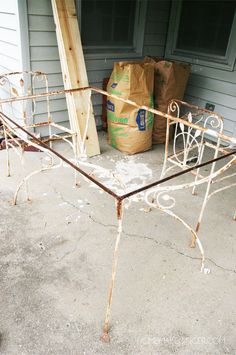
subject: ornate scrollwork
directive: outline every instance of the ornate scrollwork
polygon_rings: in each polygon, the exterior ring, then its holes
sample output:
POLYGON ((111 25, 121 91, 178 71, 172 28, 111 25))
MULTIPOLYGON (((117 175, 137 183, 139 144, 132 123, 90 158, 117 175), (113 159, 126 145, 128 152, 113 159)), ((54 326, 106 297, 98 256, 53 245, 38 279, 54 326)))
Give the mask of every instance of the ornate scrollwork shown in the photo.
POLYGON ((221 118, 215 115, 211 115, 207 116, 204 123, 204 127, 205 127, 210 124, 211 128, 215 129, 219 129, 220 132, 224 131, 223 130, 223 122, 221 118))
MULTIPOLYGON (((180 124, 176 125, 174 138, 173 149, 174 156, 178 163, 185 166, 191 163, 191 166, 195 166, 199 163, 201 152, 201 145, 198 137, 201 137, 201 130, 196 130, 192 127, 186 126, 182 123, 178 123, 180 124), (177 151, 177 145, 183 147, 182 152, 177 151), (190 157, 190 152, 194 153, 190 157), (181 129, 178 132, 178 126, 181 129)), ((192 123, 192 115, 190 111, 187 116, 188 122, 192 123)), ((198 121, 202 120, 202 116, 198 121)))
POLYGON ((10 84, 9 80, 5 75, 1 75, 0 78, 0 86, 4 86, 6 83, 10 84))
POLYGON ((156 203, 164 209, 171 209, 175 206, 176 202, 175 198, 166 193, 166 191, 161 191, 163 192, 159 192, 156 196, 156 203))
MULTIPOLYGON (((183 122, 176 123, 175 129, 173 147, 173 157, 179 165, 184 166, 195 166, 200 163, 204 141, 205 134, 204 130, 196 130, 196 128, 188 125, 183 122)), ((168 107, 168 111, 171 115, 173 113, 178 117, 180 117, 185 120, 189 123, 194 123, 194 125, 199 125, 205 128, 209 128, 209 127, 222 133, 223 129, 223 122, 221 116, 214 113, 210 113, 205 110, 200 110, 197 106, 193 106, 178 100, 172 100, 168 107), (180 110, 180 108, 182 112, 180 115, 180 110)))
POLYGON ((170 114, 171 113, 176 113, 176 116, 179 117, 180 112, 180 108, 178 103, 176 101, 172 100, 169 104, 168 109, 170 114))
POLYGON ((161 192, 159 188, 150 190, 145 193, 144 198, 145 202, 151 207, 159 208, 160 209, 165 210, 169 210, 173 208, 175 206, 176 202, 175 198, 171 196, 170 195, 167 190, 163 187, 162 191, 161 189, 161 192))

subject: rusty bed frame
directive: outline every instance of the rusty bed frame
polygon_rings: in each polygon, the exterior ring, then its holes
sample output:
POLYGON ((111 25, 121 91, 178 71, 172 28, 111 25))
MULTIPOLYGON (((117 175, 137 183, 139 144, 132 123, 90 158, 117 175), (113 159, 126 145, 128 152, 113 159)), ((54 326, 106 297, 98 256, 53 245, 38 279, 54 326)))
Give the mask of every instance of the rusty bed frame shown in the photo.
MULTIPOLYGON (((109 331, 111 308, 115 280, 117 268, 119 247, 122 230, 122 218, 125 203, 130 203, 133 196, 140 196, 148 205, 158 209, 166 213, 182 223, 190 232, 192 236, 192 245, 196 242, 200 250, 201 256, 201 271, 206 273, 210 270, 204 267, 205 257, 203 247, 197 235, 198 228, 194 229, 181 218, 170 210, 175 204, 175 199, 168 194, 172 191, 193 188, 204 183, 209 186, 214 178, 222 174, 236 163, 236 149, 219 151, 222 155, 215 154, 213 159, 203 162, 202 160, 190 167, 186 164, 182 166, 180 171, 168 176, 163 175, 167 172, 162 172, 162 177, 158 180, 141 187, 120 195, 84 170, 77 161, 73 162, 54 149, 51 144, 47 144, 41 139, 10 117, 1 111, 0 114, 0 120, 4 131, 5 139, 9 136, 16 140, 18 148, 22 148, 18 138, 20 138, 24 143, 35 147, 46 153, 51 159, 54 155, 59 158, 60 162, 64 162, 76 172, 96 185, 115 199, 116 203, 116 215, 118 223, 118 227, 113 256, 111 281, 108 294, 108 300, 103 331, 101 339, 106 342, 110 340, 109 331), (199 169, 208 165, 214 166, 209 175, 204 177, 198 174, 198 178, 189 183, 174 185, 162 185, 184 174, 199 172, 199 169), (229 158, 229 160, 221 168, 217 169, 215 167, 216 162, 229 158), (160 202, 160 198, 170 203, 168 207, 160 202)), ((223 134, 222 131, 217 132, 211 128, 194 123, 189 119, 174 116, 171 110, 166 114, 150 107, 137 105, 136 103, 122 98, 95 87, 86 87, 67 90, 61 90, 46 92, 38 94, 20 96, 7 98, 0 101, 0 105, 33 99, 40 97, 48 98, 48 97, 62 94, 71 95, 75 92, 85 90, 107 96, 128 103, 136 108, 145 110, 158 115, 167 120, 169 124, 174 123, 179 124, 188 129, 205 134, 231 144, 236 145, 236 138, 231 138, 223 134)), ((32 176, 41 171, 60 166, 60 163, 54 166, 50 165, 38 170, 30 174, 22 180, 17 189, 14 199, 15 204, 17 200, 17 194, 21 186, 32 176)), ((230 183, 226 188, 236 186, 236 183, 230 183)), ((168 153, 165 156, 165 165, 168 159, 168 153)), ((236 172, 228 176, 231 177, 236 176, 236 172)), ((207 200, 205 196, 203 211, 207 200)), ((188 108, 197 107, 187 104, 188 108)), ((216 192, 226 189, 225 187, 216 191, 216 192)), ((167 130, 167 139, 169 134, 169 130, 167 130)), ((79 162, 80 156, 76 155, 79 162)), ((210 192, 207 191, 207 198, 210 192)), ((236 219, 236 212, 233 218, 236 219)), ((181 105, 179 101, 176 104, 181 105)))

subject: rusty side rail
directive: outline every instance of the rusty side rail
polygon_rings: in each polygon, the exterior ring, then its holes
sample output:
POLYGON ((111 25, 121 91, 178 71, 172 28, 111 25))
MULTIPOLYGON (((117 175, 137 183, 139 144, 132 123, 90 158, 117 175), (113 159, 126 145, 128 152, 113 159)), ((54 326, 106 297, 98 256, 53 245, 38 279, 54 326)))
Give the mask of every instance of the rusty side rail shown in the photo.
MULTIPOLYGON (((236 144, 236 139, 223 134, 218 133, 208 128, 202 127, 193 123, 191 123, 185 120, 162 112, 144 105, 139 105, 131 100, 122 98, 117 96, 118 95, 111 94, 99 88, 88 86, 86 87, 69 89, 64 89, 46 92, 37 94, 21 96, 16 96, 5 99, 0 100, 0 105, 5 103, 9 103, 18 101, 22 101, 32 99, 36 99, 40 97, 44 97, 55 96, 61 94, 72 94, 79 91, 83 91, 90 90, 101 94, 118 100, 122 102, 127 103, 131 105, 140 109, 143 109, 154 114, 158 115, 163 118, 171 120, 175 122, 182 123, 185 125, 204 132, 208 134, 213 137, 218 137, 226 141, 236 144)), ((212 117, 216 116, 221 117, 218 113, 217 115, 210 111, 212 117)), ((209 112, 206 109, 205 112, 209 112)))
MULTIPOLYGON (((40 139, 13 120, 6 115, 0 111, 0 116, 4 117, 7 120, 32 138, 36 143, 45 148, 61 159, 82 175, 98 186, 100 188, 112 196, 118 201, 122 201, 127 198, 161 184, 168 181, 185 174, 194 170, 208 165, 226 158, 236 154, 236 150, 232 150, 232 151, 222 156, 216 158, 181 171, 159 180, 153 182, 134 190, 129 192, 122 195, 119 195, 89 174, 66 158, 61 154, 49 146, 40 139)), ((236 160, 236 156, 235 158, 232 160, 236 160)))

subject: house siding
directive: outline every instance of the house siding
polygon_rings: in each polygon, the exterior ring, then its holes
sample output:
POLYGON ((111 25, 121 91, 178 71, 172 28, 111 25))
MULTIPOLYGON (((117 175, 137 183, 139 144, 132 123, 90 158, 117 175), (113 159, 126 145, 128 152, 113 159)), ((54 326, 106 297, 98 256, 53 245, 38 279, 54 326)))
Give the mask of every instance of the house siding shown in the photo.
POLYGON ((167 0, 159 1, 150 0, 148 3, 146 25, 144 39, 143 55, 151 56, 164 57, 166 38, 167 34, 169 14, 171 1, 167 0))
MULTIPOLYGON (((30 59, 31 71, 39 70, 48 74, 49 84, 50 90, 59 89, 63 88, 63 84, 55 30, 55 28, 50 0, 27 0, 28 8, 29 41, 30 51, 30 59)), ((149 55, 164 56, 164 50, 167 27, 169 7, 170 1, 148 1, 143 50, 143 55, 149 55)), ((121 54, 113 58, 93 58, 85 55, 86 67, 90 86, 102 87, 103 78, 111 76, 114 61, 128 60, 125 55, 121 54)), ((65 123, 68 119, 65 99, 60 98, 54 106, 56 110, 51 110, 52 118, 57 122, 65 123)), ((102 111, 102 96, 94 94, 93 97, 93 105, 96 122, 98 127, 102 124, 100 118, 102 111)), ((35 117, 36 122, 42 120, 43 112, 35 117)), ((132 59, 138 59, 137 56, 132 59)))
MULTIPOLYGON (((51 4, 51 0, 27 0, 28 27, 29 39, 29 46, 30 68, 33 71, 41 71, 46 73, 48 78, 49 90, 59 90, 63 88, 63 84, 56 36, 51 4)), ((51 116, 54 122, 60 123, 68 125, 68 119, 69 121, 65 97, 60 96, 50 97, 50 110, 51 116)), ((46 108, 45 99, 41 99, 41 101, 37 103, 37 111, 34 117, 35 123, 45 120, 46 108)), ((37 93, 46 91, 43 81, 42 84, 38 81, 35 92, 37 93)), ((43 127, 37 129, 37 134, 46 135, 48 131, 43 127)))
POLYGON ((0 73, 2 74, 7 72, 16 71, 21 69, 20 51, 19 44, 18 17, 17 8, 17 0, 10 0, 6 1, 0 1, 0 73))
MULTIPOLYGON (((7 1, 0 1, 0 75, 5 74, 11 72, 21 71, 22 69, 21 44, 20 46, 20 33, 19 18, 18 11, 17 0, 9 0, 7 1)), ((4 104, 1 109, 3 110, 5 114, 11 115, 14 114, 18 119, 20 123, 20 117, 22 116, 20 106, 19 104, 12 105, 4 104)), ((3 99, 9 97, 12 93, 9 92, 9 84, 2 81, 0 88, 0 97, 3 99)), ((19 87, 19 83, 11 76, 8 81, 17 89, 19 87)))
POLYGON ((193 65, 192 70, 185 95, 185 100, 202 107, 205 107, 206 103, 210 103, 215 105, 215 111, 224 117, 224 130, 225 134, 236 137, 236 64, 234 67, 234 71, 226 71, 209 67, 197 65, 193 65))

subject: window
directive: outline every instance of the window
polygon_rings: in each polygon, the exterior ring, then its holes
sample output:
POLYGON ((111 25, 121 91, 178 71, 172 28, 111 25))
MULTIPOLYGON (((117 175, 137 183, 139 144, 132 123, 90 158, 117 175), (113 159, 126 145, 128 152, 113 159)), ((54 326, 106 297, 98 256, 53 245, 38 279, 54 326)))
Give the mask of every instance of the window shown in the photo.
POLYGON ((183 0, 178 2, 174 1, 172 7, 171 16, 166 49, 166 56, 170 58, 188 61, 189 62, 218 67, 223 69, 233 70, 235 58, 236 25, 235 14, 236 3, 234 0, 230 1, 221 1, 183 0))
POLYGON ((80 20, 81 38, 85 53, 123 52, 135 52, 141 54, 143 37, 144 32, 145 14, 146 1, 126 0, 80 0, 80 9, 79 13, 81 13, 80 20))

